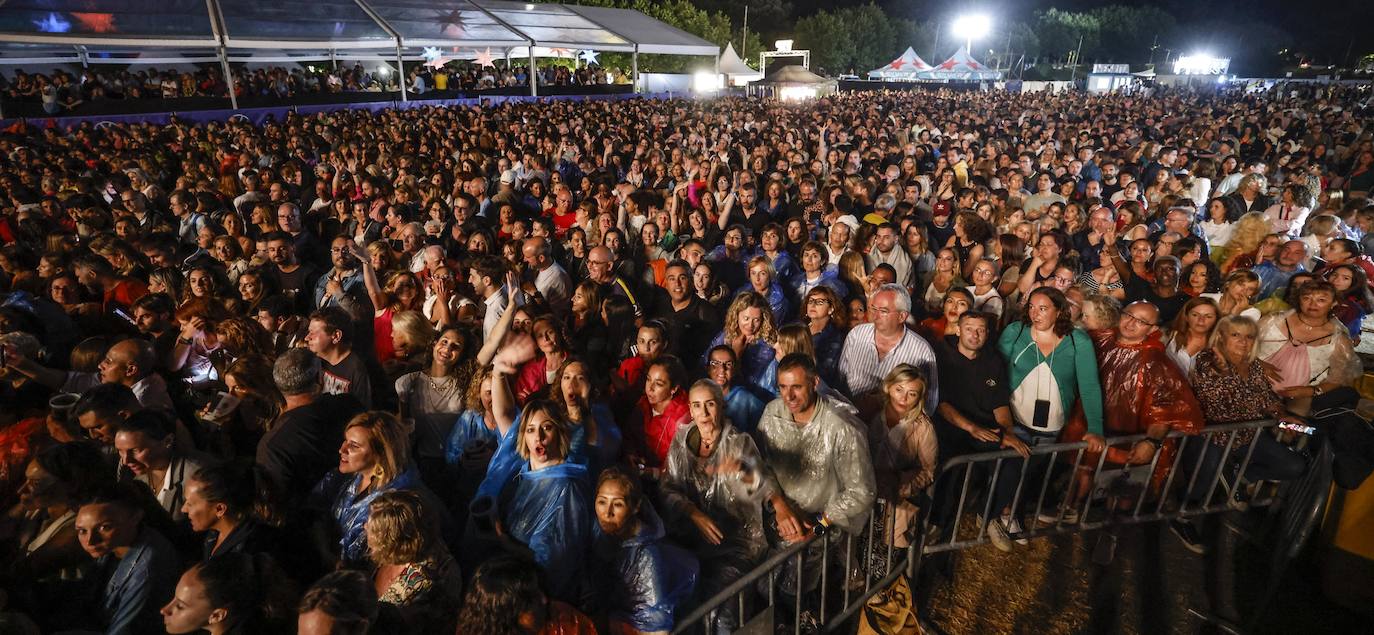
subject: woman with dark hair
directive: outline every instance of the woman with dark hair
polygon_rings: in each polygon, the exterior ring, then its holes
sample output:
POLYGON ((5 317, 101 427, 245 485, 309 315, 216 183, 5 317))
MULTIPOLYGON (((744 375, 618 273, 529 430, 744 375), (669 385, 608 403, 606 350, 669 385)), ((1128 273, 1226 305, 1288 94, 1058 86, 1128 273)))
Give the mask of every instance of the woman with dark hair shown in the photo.
POLYGON ((956 287, 950 289, 945 295, 941 313, 937 316, 928 318, 922 321, 917 328, 918 332, 929 341, 940 341, 947 335, 958 335, 958 325, 959 317, 973 308, 975 301, 973 293, 966 287, 956 287))
POLYGON ((1075 403, 1081 402, 1087 425, 1086 440, 1100 452, 1102 445, 1102 396, 1093 344, 1088 335, 1072 323, 1069 302, 1062 292, 1047 286, 1030 291, 1025 313, 1021 321, 1004 329, 999 340, 999 350, 1009 363, 1009 381, 1012 393, 1011 408, 1016 423, 1015 432, 1023 441, 1032 446, 1056 441, 1075 403))
POLYGON ((1069 257, 1070 252, 1067 238, 1063 234, 1052 231, 1041 235, 1031 258, 1021 265, 1021 275, 1017 285, 1023 296, 1044 284, 1054 276, 1056 271, 1061 265, 1061 261, 1069 257))
POLYGON ((172 634, 207 632, 213 635, 229 635, 286 634, 295 632, 294 602, 297 595, 288 578, 270 557, 265 554, 234 553, 195 565, 181 576, 171 601, 161 609, 166 632, 172 634))
POLYGON ((991 228, 983 219, 973 212, 964 211, 957 214, 954 223, 954 235, 950 237, 945 246, 953 250, 958 257, 960 272, 965 279, 971 278, 973 271, 973 267, 983 256, 986 242, 991 236, 991 228))
POLYGON ((1235 229, 1235 223, 1241 216, 1240 209, 1230 197, 1217 197, 1208 202, 1206 212, 1206 218, 1199 223, 1207 242, 1208 246, 1212 249, 1220 248, 1228 243, 1235 229))
POLYGON ((32 607, 46 609, 63 599, 50 592, 60 593, 65 581, 80 579, 87 556, 82 549, 74 523, 80 503, 108 473, 105 459, 95 445, 81 442, 57 444, 38 452, 28 461, 18 491, 18 502, 0 521, 7 534, 13 536, 15 549, 6 553, 0 563, 16 579, 30 580, 32 584, 28 590, 11 589, 11 593, 32 594, 32 607))
POLYGON ((221 399, 211 400, 197 417, 204 424, 199 432, 205 437, 203 448, 224 457, 253 455, 258 441, 285 406, 285 401, 273 381, 271 363, 264 355, 250 354, 234 360, 222 374, 225 391, 231 398, 222 400, 233 405, 228 411, 218 409, 221 399))
POLYGON ((182 509, 193 531, 206 533, 201 557, 207 560, 231 553, 281 553, 277 510, 273 508, 271 484, 265 474, 261 474, 250 462, 239 460, 200 468, 186 482, 182 509))
POLYGON ((727 285, 719 279, 715 265, 703 261, 695 266, 693 270, 693 289, 697 295, 718 310, 728 302, 730 295, 727 285))
POLYGON ((649 365, 646 375, 644 393, 631 411, 626 428, 626 454, 631 464, 654 468, 662 467, 666 459, 671 442, 678 429, 688 421, 690 413, 685 390, 687 378, 686 371, 680 360, 673 356, 662 356, 649 365))
POLYGON ((522 365, 516 378, 514 387, 516 402, 523 403, 536 395, 546 395, 558 369, 574 352, 565 333, 554 317, 547 315, 532 320, 529 331, 534 339, 539 352, 536 356, 522 365))
POLYGON ((269 275, 263 268, 253 267, 242 272, 239 276, 237 286, 241 301, 239 308, 243 315, 256 317, 260 303, 267 298, 277 295, 280 291, 276 282, 275 276, 269 275))
POLYGON ((830 385, 839 385, 838 380, 839 361, 843 351, 844 340, 848 332, 848 308, 835 291, 828 286, 820 286, 811 289, 803 296, 802 319, 811 335, 818 367, 823 379, 830 385))
POLYGON ((549 598, 540 587, 538 571, 524 559, 511 556, 499 556, 485 562, 478 567, 471 581, 472 588, 467 594, 458 618, 457 632, 466 635, 528 635, 533 632, 542 635, 595 635, 597 630, 590 619, 566 603, 549 598))
POLYGON ((1189 300, 1181 309, 1170 326, 1165 351, 1186 377, 1193 367, 1197 355, 1209 346, 1212 333, 1220 316, 1220 312, 1215 301, 1205 297, 1197 297, 1189 300))
POLYGON ((613 464, 618 460, 622 443, 622 433, 616 422, 610 406, 606 403, 588 365, 576 356, 564 361, 557 370, 551 387, 551 400, 560 407, 570 428, 570 438, 569 461, 587 465, 595 472, 613 464))
POLYGON ((1204 258, 1189 265, 1182 271, 1179 280, 1179 291, 1194 298, 1219 291, 1221 285, 1220 272, 1210 260, 1204 258))
POLYGON ((1347 263, 1331 268, 1324 272, 1326 280, 1330 283, 1336 292, 1338 300, 1333 310, 1333 316, 1345 325, 1353 343, 1358 345, 1360 340, 1361 326, 1364 318, 1374 307, 1374 297, 1369 290, 1367 274, 1358 264, 1347 263))
MULTIPOLYGON (((807 297, 813 289, 820 287, 829 288, 833 294, 842 298, 848 295, 847 285, 839 278, 836 268, 829 264, 828 250, 822 243, 815 241, 808 241, 800 247, 801 272, 798 277, 800 281, 794 286, 798 296, 807 297)), ((805 316, 807 309, 803 305, 800 312, 805 316)))
POLYGON ((674 629, 674 611, 690 599, 697 579, 698 561, 691 553, 666 540, 664 525, 652 505, 644 502, 637 481, 616 467, 601 472, 597 485, 594 504, 597 522, 593 527, 593 548, 595 577, 601 590, 600 596, 607 602, 607 618, 612 632, 667 633, 674 629))

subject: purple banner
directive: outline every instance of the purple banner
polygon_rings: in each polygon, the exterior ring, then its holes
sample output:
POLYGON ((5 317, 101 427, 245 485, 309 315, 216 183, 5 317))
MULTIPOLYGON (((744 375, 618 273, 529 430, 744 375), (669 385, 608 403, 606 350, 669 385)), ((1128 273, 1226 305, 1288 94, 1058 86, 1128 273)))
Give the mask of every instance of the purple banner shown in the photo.
POLYGON ((486 96, 470 98, 408 101, 390 100, 371 102, 272 107, 234 110, 226 109, 94 116, 0 119, 0 128, 7 128, 17 123, 23 123, 41 128, 67 129, 85 123, 96 125, 142 123, 167 124, 172 116, 193 123, 202 123, 241 118, 259 126, 270 117, 279 121, 292 112, 304 115, 352 109, 364 109, 375 113, 387 109, 410 109, 435 106, 464 107, 486 103, 494 105, 512 101, 521 102, 544 100, 620 100, 637 98, 660 99, 681 96, 671 93, 617 94, 544 96, 486 96))

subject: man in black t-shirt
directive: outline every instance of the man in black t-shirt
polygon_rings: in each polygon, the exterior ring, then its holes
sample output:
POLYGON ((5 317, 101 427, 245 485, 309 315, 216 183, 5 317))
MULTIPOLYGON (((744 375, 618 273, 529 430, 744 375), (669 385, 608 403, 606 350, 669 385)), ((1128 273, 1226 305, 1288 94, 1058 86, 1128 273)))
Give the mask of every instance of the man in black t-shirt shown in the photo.
POLYGON ((1172 256, 1162 256, 1157 258, 1152 267, 1155 279, 1153 283, 1132 275, 1125 285, 1126 298, 1124 304, 1144 301, 1154 305, 1159 311, 1159 324, 1164 325, 1171 324, 1175 317, 1191 297, 1179 290, 1180 266, 1179 260, 1172 256))
MULTIPOLYGON (((945 336, 936 347, 940 386, 961 386, 963 390, 941 390, 935 426, 941 452, 941 461, 954 456, 1009 449, 1028 456, 1029 449, 1012 431, 1014 423, 1010 407, 1010 386, 1007 363, 994 347, 987 347, 994 317, 986 313, 970 311, 960 316, 957 336, 945 336)), ((990 538, 998 548, 1008 552, 1011 548, 1008 533, 1019 533, 1019 523, 1006 521, 1020 475, 1020 462, 1004 461, 993 486, 991 510, 1003 516, 1003 520, 992 519, 988 524, 990 538)), ((937 488, 936 515, 947 520, 957 503, 959 487, 953 486, 964 478, 963 470, 955 470, 942 476, 937 488)), ((980 482, 985 477, 977 473, 972 482, 980 482)))
POLYGON ((352 322, 348 314, 339 307, 328 307, 311 314, 305 341, 308 349, 320 358, 322 386, 324 394, 351 394, 367 408, 371 408, 373 400, 369 369, 360 355, 351 350, 352 322))
POLYGON ((685 260, 675 260, 666 265, 663 287, 657 291, 661 295, 654 304, 653 317, 662 321, 668 329, 670 351, 682 360, 699 360, 719 329, 721 317, 715 307, 699 297, 694 291, 691 266, 685 260))

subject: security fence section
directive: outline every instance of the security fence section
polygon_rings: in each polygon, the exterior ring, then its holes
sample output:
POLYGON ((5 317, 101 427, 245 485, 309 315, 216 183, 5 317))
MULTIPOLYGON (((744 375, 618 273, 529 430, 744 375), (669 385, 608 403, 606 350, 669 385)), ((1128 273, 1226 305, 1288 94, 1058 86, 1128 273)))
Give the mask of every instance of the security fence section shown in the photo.
POLYGON ((1020 541, 1070 533, 1100 530, 1093 561, 1110 563, 1115 551, 1115 526, 1185 518, 1254 506, 1284 504, 1279 539, 1290 543, 1280 552, 1294 555, 1319 518, 1325 485, 1313 481, 1330 478, 1330 452, 1316 452, 1304 478, 1281 487, 1277 483, 1246 480, 1256 444, 1262 435, 1279 435, 1303 452, 1312 429, 1271 420, 1210 426, 1194 437, 1171 432, 1146 464, 1130 465, 1131 450, 1145 435, 1110 438, 1105 451, 1092 453, 1084 441, 1033 446, 1025 457, 1011 450, 957 456, 944 461, 934 485, 917 499, 897 501, 878 500, 857 534, 834 529, 779 548, 759 566, 725 588, 680 620, 673 633, 796 633, 829 632, 852 627, 856 617, 864 622, 861 632, 903 632, 916 626, 914 588, 923 557, 990 543, 996 531, 1007 532, 1005 518, 1016 519, 1021 527, 1007 537, 1020 541), (905 533, 894 535, 900 505, 917 505, 920 514, 905 533), (1007 500, 1004 489, 1013 487, 1006 513, 994 507, 994 500, 1007 500))

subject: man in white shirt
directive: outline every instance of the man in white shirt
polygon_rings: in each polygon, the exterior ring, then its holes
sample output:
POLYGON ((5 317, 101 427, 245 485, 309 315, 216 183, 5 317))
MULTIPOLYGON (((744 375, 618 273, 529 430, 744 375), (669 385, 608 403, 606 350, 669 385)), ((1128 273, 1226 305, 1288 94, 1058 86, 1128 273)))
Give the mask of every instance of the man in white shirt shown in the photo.
POLYGON ((528 270, 535 275, 535 287, 548 303, 553 314, 561 319, 570 308, 571 293, 573 286, 569 274, 553 259, 551 245, 544 237, 532 237, 524 241, 522 248, 522 255, 528 270))
POLYGON ((865 417, 875 412, 881 401, 881 390, 883 379, 897 365, 905 363, 921 369, 929 379, 930 385, 926 395, 928 412, 934 412, 938 402, 938 376, 934 351, 924 339, 905 325, 910 314, 911 300, 905 288, 897 284, 884 284, 873 295, 868 309, 872 322, 856 326, 846 337, 840 360, 840 370, 849 395, 865 417))
MULTIPOLYGON (((488 338, 506 308, 507 296, 505 289, 507 269, 499 257, 488 255, 479 258, 471 266, 469 272, 469 282, 478 296, 483 300, 482 304, 485 311, 483 318, 483 341, 488 338)), ((516 295, 516 306, 524 304, 523 292, 516 295)))

